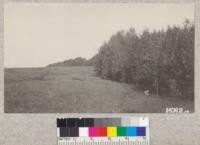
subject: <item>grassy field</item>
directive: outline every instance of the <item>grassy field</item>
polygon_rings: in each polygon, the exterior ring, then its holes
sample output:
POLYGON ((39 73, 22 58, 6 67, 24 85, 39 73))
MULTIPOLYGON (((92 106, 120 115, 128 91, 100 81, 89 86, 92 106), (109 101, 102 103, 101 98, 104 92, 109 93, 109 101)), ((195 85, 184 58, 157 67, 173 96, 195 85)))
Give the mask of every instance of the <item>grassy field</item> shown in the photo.
POLYGON ((122 83, 114 82, 96 77, 92 67, 48 67, 46 68, 19 68, 5 69, 5 102, 4 104, 6 113, 67 113, 108 113, 112 112, 125 113, 152 113, 165 112, 166 107, 182 107, 183 109, 187 109, 193 112, 193 102, 180 100, 179 99, 165 98, 152 95, 148 96, 144 95, 144 93, 135 89, 130 85, 122 83))

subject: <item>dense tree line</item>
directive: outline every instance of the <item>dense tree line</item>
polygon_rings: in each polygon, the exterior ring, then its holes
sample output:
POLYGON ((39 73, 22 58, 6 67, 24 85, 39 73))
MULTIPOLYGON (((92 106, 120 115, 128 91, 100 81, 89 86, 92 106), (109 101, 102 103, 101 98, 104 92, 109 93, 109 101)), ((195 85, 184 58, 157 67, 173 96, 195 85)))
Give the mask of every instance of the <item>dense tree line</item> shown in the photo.
POLYGON ((115 81, 128 83, 133 85, 143 90, 149 90, 152 94, 173 96, 189 98, 193 99, 194 94, 194 23, 185 20, 182 26, 168 26, 167 30, 163 30, 151 32, 147 29, 144 30, 142 34, 138 35, 133 27, 128 32, 120 31, 111 37, 109 41, 104 43, 99 49, 97 56, 96 55, 95 70, 97 75, 105 79, 109 79, 115 81))

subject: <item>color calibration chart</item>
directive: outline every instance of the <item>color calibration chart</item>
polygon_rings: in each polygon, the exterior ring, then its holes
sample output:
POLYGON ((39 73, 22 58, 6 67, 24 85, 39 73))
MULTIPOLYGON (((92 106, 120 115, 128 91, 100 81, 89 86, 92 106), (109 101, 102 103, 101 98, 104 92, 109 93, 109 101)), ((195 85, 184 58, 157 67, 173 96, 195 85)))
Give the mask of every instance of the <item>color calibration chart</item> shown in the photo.
POLYGON ((58 145, 149 145, 149 138, 150 140, 149 133, 149 120, 148 118, 138 117, 134 117, 128 118, 129 117, 125 118, 61 118, 57 119, 57 131, 58 145))

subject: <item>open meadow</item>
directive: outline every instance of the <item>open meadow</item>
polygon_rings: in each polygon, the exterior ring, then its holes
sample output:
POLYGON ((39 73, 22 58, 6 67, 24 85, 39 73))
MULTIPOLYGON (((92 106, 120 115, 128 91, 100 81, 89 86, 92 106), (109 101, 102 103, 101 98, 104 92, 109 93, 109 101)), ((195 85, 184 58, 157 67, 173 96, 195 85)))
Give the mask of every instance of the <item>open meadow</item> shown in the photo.
POLYGON ((193 101, 189 101, 152 95, 146 96, 142 90, 134 89, 132 85, 106 80, 96 77, 93 67, 81 66, 83 67, 55 67, 33 68, 15 68, 5 69, 5 105, 4 103, 6 113, 81 113, 130 113, 156 113, 165 112, 166 107, 181 107, 185 110, 190 110, 190 112, 194 112, 193 105, 193 101))

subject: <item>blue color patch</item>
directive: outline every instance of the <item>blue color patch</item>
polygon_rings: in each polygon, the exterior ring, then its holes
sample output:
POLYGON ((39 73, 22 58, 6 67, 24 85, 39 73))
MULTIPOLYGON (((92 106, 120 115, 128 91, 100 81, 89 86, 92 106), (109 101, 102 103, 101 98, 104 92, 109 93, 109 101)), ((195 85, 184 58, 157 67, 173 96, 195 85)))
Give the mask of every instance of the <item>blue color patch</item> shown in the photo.
POLYGON ((136 127, 127 127, 127 131, 126 129, 127 133, 127 136, 136 136, 137 135, 137 131, 136 127))
POLYGON ((137 127, 137 136, 146 136, 146 127, 137 127))

